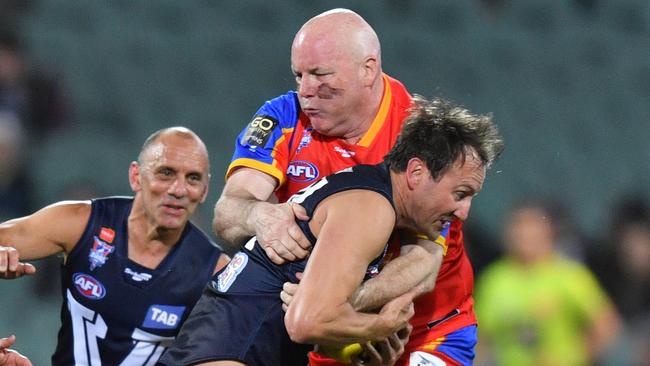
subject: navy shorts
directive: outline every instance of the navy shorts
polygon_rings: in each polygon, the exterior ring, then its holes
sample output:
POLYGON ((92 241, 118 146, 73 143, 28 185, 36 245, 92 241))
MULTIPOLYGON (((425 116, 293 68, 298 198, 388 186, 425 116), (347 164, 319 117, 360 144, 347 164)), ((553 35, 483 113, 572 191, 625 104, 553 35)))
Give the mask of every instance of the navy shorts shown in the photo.
POLYGON ((280 294, 284 281, 295 280, 294 272, 304 269, 304 264, 290 264, 282 266, 276 266, 269 262, 264 253, 246 251, 237 253, 226 267, 216 274, 208 285, 186 321, 183 325, 173 345, 163 354, 158 364, 167 366, 188 365, 217 360, 235 360, 251 365, 296 365, 303 366, 307 364, 307 353, 314 347, 291 342, 284 325, 284 314, 280 294))

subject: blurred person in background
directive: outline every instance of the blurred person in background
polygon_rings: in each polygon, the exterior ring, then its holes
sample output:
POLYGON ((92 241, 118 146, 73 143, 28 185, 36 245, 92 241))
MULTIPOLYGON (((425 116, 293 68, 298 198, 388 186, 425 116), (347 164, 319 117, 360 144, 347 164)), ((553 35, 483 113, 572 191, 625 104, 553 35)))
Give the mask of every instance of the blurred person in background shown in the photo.
POLYGON ((0 112, 13 114, 16 119, 22 126, 30 138, 40 140, 49 134, 65 125, 67 121, 68 109, 67 101, 56 77, 32 64, 27 55, 17 34, 11 30, 0 26, 0 112))
POLYGON ((610 300, 588 268, 581 264, 562 256, 556 249, 556 213, 550 200, 530 199, 516 204, 507 216, 503 233, 506 254, 503 258, 488 266, 478 279, 475 293, 477 314, 479 322, 479 359, 481 364, 490 364, 489 360, 500 366, 590 365, 597 360, 616 338, 620 327, 620 320, 610 300))
POLYGON ((52 357, 52 365, 92 364, 117 365, 135 365, 152 364, 172 341, 198 299, 205 285, 219 266, 228 261, 217 246, 189 220, 196 209, 207 197, 209 181, 209 158, 205 145, 196 134, 184 127, 173 127, 157 131, 146 140, 136 161, 131 162, 128 172, 129 183, 134 193, 134 197, 110 197, 79 201, 63 201, 48 206, 28 216, 0 223, 0 278, 12 279, 35 272, 34 266, 20 261, 42 258, 63 253, 65 258, 61 276, 63 300, 57 349, 52 357))
POLYGON ((24 158, 24 153, 25 134, 23 129, 15 115, 0 110, 0 222, 10 218, 27 214, 30 208, 32 191, 28 179, 26 162, 24 158))
POLYGON ((619 365, 650 365, 650 209, 642 194, 621 197, 613 204, 609 214, 610 228, 601 250, 596 252, 591 263, 603 284, 612 297, 624 321, 624 330, 622 339, 617 346, 617 352, 612 361, 619 365))
MULTIPOLYGON (((68 104, 57 76, 47 69, 49 65, 36 65, 24 46, 19 27, 10 25, 17 22, 8 19, 0 24, 0 222, 11 218, 24 216, 33 211, 37 203, 38 193, 32 185, 32 158, 28 146, 40 146, 46 137, 66 126, 68 117, 68 104)), ((39 262, 39 269, 42 273, 33 283, 35 296, 42 298, 59 292, 49 279, 56 278, 59 265, 59 258, 49 258, 39 262)), ((7 1, 0 8, 0 12, 5 9, 4 15, 15 16, 16 20, 31 2, 7 1)))

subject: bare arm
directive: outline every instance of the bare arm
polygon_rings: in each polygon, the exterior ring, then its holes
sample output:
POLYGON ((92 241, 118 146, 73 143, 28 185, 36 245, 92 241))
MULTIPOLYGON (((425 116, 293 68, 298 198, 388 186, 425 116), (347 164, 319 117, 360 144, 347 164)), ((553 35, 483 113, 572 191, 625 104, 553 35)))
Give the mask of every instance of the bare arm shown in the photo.
POLYGON ((407 293, 389 302, 376 315, 357 312, 348 301, 363 279, 368 264, 381 253, 395 223, 395 216, 392 206, 385 198, 374 192, 358 190, 351 190, 333 195, 321 203, 315 212, 311 221, 312 229, 318 240, 311 255, 300 285, 285 315, 285 324, 292 340, 301 343, 336 344, 382 340, 398 330, 404 327, 413 313, 412 300, 414 293, 407 293))
POLYGON ((443 248, 431 241, 421 239, 417 239, 417 244, 403 245, 399 257, 395 258, 388 263, 377 276, 363 283, 351 298, 351 303, 357 311, 368 311, 379 308, 392 299, 410 291, 414 291, 416 296, 431 291, 434 287, 443 257, 443 248))
POLYGON ((231 253, 238 251, 247 239, 255 235, 271 260, 277 264, 305 257, 311 245, 295 222, 295 218, 307 219, 304 209, 300 205, 287 203, 279 204, 268 202, 278 182, 272 176, 257 170, 249 168, 239 168, 227 180, 221 196, 215 206, 213 229, 215 233, 231 245, 226 251, 231 253))
POLYGON ((0 277, 13 278, 22 276, 21 270, 25 270, 24 262, 21 267, 20 259, 24 260, 41 259, 62 252, 69 253, 80 238, 88 221, 91 209, 90 201, 65 201, 48 206, 31 215, 24 217, 7 221, 0 225, 0 273, 0 277))
POLYGON ((616 339, 619 335, 621 327, 621 322, 617 312, 611 304, 608 304, 591 319, 587 331, 587 349, 591 359, 591 361, 596 361, 603 355, 616 339))

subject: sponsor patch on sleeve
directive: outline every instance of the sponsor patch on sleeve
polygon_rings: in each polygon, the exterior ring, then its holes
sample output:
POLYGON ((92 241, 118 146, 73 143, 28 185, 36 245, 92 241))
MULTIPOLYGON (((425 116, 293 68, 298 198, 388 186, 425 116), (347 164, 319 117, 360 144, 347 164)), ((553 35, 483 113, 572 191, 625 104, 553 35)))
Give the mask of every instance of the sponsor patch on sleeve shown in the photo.
POLYGON ((260 147, 264 147, 268 140, 273 130, 279 123, 276 119, 266 115, 256 115, 249 124, 245 133, 241 140, 242 144, 260 147))
POLYGON ((216 284, 212 284, 217 291, 222 292, 227 292, 231 285, 232 285, 239 274, 245 268, 248 261, 248 257, 245 253, 239 252, 232 259, 224 270, 219 274, 217 279, 216 284))

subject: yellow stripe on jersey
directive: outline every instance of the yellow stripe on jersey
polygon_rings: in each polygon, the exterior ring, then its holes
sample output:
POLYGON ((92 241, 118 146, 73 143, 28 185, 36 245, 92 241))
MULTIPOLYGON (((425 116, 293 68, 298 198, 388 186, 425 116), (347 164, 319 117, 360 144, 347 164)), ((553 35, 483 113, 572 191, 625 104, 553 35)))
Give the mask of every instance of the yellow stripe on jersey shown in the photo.
POLYGON ((439 345, 443 343, 446 339, 446 337, 442 336, 422 346, 421 345, 421 350, 431 352, 435 351, 439 345))
POLYGON ((372 142, 377 134, 380 130, 384 123, 387 115, 390 108, 392 97, 392 91, 389 79, 386 74, 382 75, 384 83, 384 94, 380 106, 379 110, 369 129, 358 143, 359 146, 368 147, 372 142))
POLYGON ((438 237, 434 240, 423 234, 416 234, 416 237, 425 240, 431 241, 438 245, 440 245, 443 249, 443 257, 447 252, 448 246, 446 242, 446 237, 442 235, 438 235, 438 237))
POLYGON ((246 167, 258 170, 272 176, 278 180, 278 188, 284 183, 285 177, 284 173, 275 165, 267 164, 257 160, 249 158, 240 158, 232 161, 227 170, 226 179, 229 177, 236 168, 246 167))

